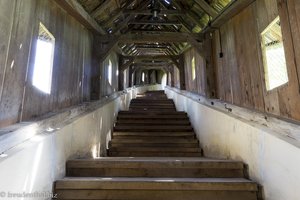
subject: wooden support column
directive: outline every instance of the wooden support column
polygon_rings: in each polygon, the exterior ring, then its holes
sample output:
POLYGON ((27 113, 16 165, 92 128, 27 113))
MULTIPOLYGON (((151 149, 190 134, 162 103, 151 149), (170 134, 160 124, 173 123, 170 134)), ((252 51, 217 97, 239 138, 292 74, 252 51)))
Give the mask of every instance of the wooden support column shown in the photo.
POLYGON ((151 84, 151 70, 148 70, 146 74, 147 74, 147 84, 151 84))
POLYGON ((184 90, 186 89, 185 78, 185 62, 184 64, 185 60, 184 62, 185 57, 184 59, 184 54, 181 54, 179 57, 179 64, 178 62, 179 66, 178 64, 179 70, 180 86, 180 90, 184 90))
POLYGON ((143 70, 140 69, 136 70, 135 74, 136 76, 136 80, 135 78, 136 82, 136 85, 141 85, 142 81, 142 71, 143 70))
POLYGON ((91 76, 92 74, 91 81, 91 100, 99 100, 100 98, 100 78, 101 80, 100 73, 101 73, 100 66, 100 62, 98 58, 98 53, 97 55, 98 46, 96 45, 98 42, 96 37, 94 40, 92 54, 92 63, 91 76))
POLYGON ((134 83, 133 81, 134 81, 133 77, 134 79, 133 75, 134 77, 134 68, 133 70, 134 66, 132 64, 129 68, 129 74, 128 72, 129 76, 129 87, 133 87, 134 83))
MULTIPOLYGON (((184 54, 182 54, 178 56, 170 56, 171 59, 173 63, 178 69, 179 70, 180 88, 178 89, 184 90, 186 89, 185 84, 185 76, 184 59, 184 54)), ((174 79, 174 76, 173 77, 174 79)))
POLYGON ((173 65, 169 65, 168 68, 168 73, 169 71, 168 76, 169 79, 168 80, 168 83, 170 78, 171 85, 169 86, 174 87, 175 86, 174 81, 174 76, 175 78, 174 73, 174 66, 173 65))
POLYGON ((203 45, 206 50, 204 56, 205 62, 206 80, 206 87, 205 92, 207 97, 210 98, 216 98, 216 94, 215 73, 215 66, 213 65, 212 48, 212 36, 208 33, 203 45))
POLYGON ((120 91, 124 90, 124 70, 122 70, 122 66, 124 61, 124 59, 122 55, 119 55, 119 60, 118 69, 119 73, 118 78, 118 90, 120 91))

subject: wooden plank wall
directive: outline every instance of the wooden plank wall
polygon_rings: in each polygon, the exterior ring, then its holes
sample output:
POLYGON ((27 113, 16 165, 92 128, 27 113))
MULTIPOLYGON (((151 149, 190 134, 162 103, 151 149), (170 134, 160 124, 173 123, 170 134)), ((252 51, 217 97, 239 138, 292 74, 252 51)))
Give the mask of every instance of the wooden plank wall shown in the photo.
POLYGON ((214 33, 213 44, 214 61, 216 72, 217 92, 220 99, 240 106, 296 120, 300 120, 300 106, 299 83, 300 59, 300 1, 296 0, 257 0, 244 10, 230 20, 214 33), (264 80, 264 72, 260 42, 260 33, 279 15, 280 16, 283 35, 289 79, 289 83, 281 87, 267 92, 264 80), (218 57, 220 52, 224 54, 223 58, 218 57))
POLYGON ((13 0, 5 1, 0 1, 0 72, 0 127, 7 126, 22 121, 34 118, 50 111, 54 111, 77 104, 83 101, 90 99, 90 81, 91 59, 91 48, 93 37, 83 26, 70 16, 63 10, 53 0, 31 0, 21 1, 13 0), (53 70, 52 89, 50 95, 45 95, 32 86, 32 79, 35 48, 39 22, 42 22, 54 36, 56 40, 55 52, 53 70))
POLYGON ((192 48, 186 52, 184 56, 185 58, 185 64, 184 66, 185 70, 186 90, 196 93, 200 94, 205 95, 206 91, 206 77, 205 60, 200 55, 194 48, 192 48), (193 57, 195 58, 195 62, 196 66, 195 65, 196 72, 196 76, 195 80, 193 80, 192 75, 192 64, 191 64, 193 57))

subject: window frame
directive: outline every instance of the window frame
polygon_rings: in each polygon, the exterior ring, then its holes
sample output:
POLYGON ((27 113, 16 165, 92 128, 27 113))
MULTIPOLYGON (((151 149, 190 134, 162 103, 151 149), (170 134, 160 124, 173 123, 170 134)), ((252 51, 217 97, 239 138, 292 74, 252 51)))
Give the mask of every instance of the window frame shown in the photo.
MULTIPOLYGON (((274 18, 271 23, 268 24, 260 34, 259 32, 260 40, 260 52, 262 60, 263 76, 263 84, 265 89, 265 93, 267 94, 271 94, 272 93, 277 92, 282 89, 288 87, 290 81, 290 77, 288 67, 286 52, 286 48, 284 42, 284 41, 282 38, 282 43, 284 51, 284 57, 286 65, 287 75, 288 81, 274 88, 270 89, 268 89, 266 77, 267 76, 266 74, 267 62, 265 56, 265 48, 263 36, 268 30, 271 27, 276 23, 278 19, 279 19, 281 23, 281 20, 279 15, 276 15, 278 16, 274 18)), ((281 27, 281 32, 283 38, 283 33, 281 27)))
POLYGON ((31 84, 35 89, 39 91, 45 95, 51 95, 52 89, 53 72, 54 62, 55 53, 56 39, 54 36, 44 24, 40 21, 38 23, 37 29, 36 42, 34 48, 35 48, 33 58, 33 67, 32 71, 31 84), (45 91, 38 87, 34 82, 35 82, 34 79, 36 67, 36 61, 38 49, 38 45, 41 27, 44 30, 42 31, 46 33, 49 38, 50 36, 53 45, 52 49, 51 58, 49 77, 49 87, 47 91, 45 91))

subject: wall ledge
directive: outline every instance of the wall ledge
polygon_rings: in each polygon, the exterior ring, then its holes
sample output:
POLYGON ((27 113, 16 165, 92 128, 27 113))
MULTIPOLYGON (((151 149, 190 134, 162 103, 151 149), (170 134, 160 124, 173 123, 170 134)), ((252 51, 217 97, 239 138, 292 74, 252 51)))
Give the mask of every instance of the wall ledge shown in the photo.
POLYGON ((172 91, 205 106, 228 115, 253 126, 263 130, 269 133, 274 135, 279 138, 284 140, 289 143, 299 148, 300 148, 300 122, 284 118, 279 117, 274 115, 240 107, 217 99, 210 99, 204 96, 187 91, 181 90, 166 85, 165 89, 172 91))
POLYGON ((26 121, 19 123, 6 127, 0 129, 0 155, 4 152, 26 141, 39 134, 56 132, 55 131, 60 129, 66 125, 71 123, 75 121, 79 118, 89 114, 94 111, 106 105, 125 94, 126 94, 140 87, 144 87, 155 86, 153 85, 143 85, 143 86, 128 88, 122 91, 115 92, 108 96, 106 96, 102 99, 97 101, 85 102, 79 105, 70 107, 59 111, 46 114, 38 118, 31 121, 26 121))

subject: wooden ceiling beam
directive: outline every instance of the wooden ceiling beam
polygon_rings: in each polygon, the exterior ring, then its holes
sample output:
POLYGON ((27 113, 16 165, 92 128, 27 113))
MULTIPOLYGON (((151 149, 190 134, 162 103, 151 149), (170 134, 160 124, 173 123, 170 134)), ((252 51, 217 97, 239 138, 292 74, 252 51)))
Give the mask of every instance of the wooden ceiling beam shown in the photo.
POLYGON ((134 45, 130 50, 129 48, 128 54, 130 55, 135 51, 137 50, 136 45, 134 45))
POLYGON ((203 11, 207 13, 207 14, 213 18, 217 17, 218 16, 218 12, 212 7, 204 0, 194 0, 194 2, 195 2, 200 6, 203 11))
POLYGON ((106 31, 92 18, 76 0, 55 0, 56 3, 60 6, 78 21, 89 30, 97 34, 106 34, 106 31))
POLYGON ((256 0, 237 0, 233 1, 223 9, 225 10, 215 18, 211 23, 211 27, 215 27, 215 28, 219 27, 225 23, 227 21, 233 17, 237 14, 241 12, 244 8, 248 7, 249 5, 255 1, 256 0))
POLYGON ((173 50, 177 53, 175 54, 179 54, 180 50, 180 48, 179 48, 173 43, 168 43, 169 46, 173 49, 175 49, 173 50))
MULTIPOLYGON (((123 14, 136 15, 153 15, 153 11, 152 13, 151 10, 124 10, 123 14)), ((162 10, 157 14, 161 16, 162 15, 170 15, 174 16, 172 15, 180 16, 185 15, 185 13, 177 10, 162 10)))
POLYGON ((197 18, 192 12, 188 11, 186 11, 186 16, 191 19, 194 23, 202 29, 205 25, 206 24, 202 24, 198 18, 197 20, 197 18))
POLYGON ((189 32, 187 33, 192 33, 193 32, 189 26, 188 23, 185 22, 184 19, 183 19, 179 17, 177 17, 178 21, 180 21, 182 25, 182 28, 186 30, 185 31, 189 32))
MULTIPOLYGON (((135 59, 142 60, 170 60, 170 56, 161 55, 157 56, 146 56, 140 55, 142 56, 136 56, 135 59)), ((129 59, 133 57, 131 56, 124 56, 125 59, 129 59)))
MULTIPOLYGON (((154 34, 156 33, 152 33, 142 32, 143 33, 135 34, 129 34, 131 33, 125 34, 120 36, 119 41, 125 43, 133 43, 160 42, 188 42, 190 37, 194 38, 196 40, 202 41, 203 38, 202 35, 196 35, 187 33, 175 32, 174 33, 168 32, 167 33, 161 32, 154 34)), ((111 40, 115 40, 115 37, 109 37, 106 39, 111 40)), ((104 37, 103 40, 105 40, 104 37)))
POLYGON ((146 44, 140 44, 135 46, 138 48, 168 48, 168 45, 164 45, 158 44, 159 45, 153 44, 155 45, 149 44, 150 45, 146 44))
POLYGON ((122 71, 126 70, 130 65, 134 63, 134 56, 133 56, 131 57, 130 57, 128 61, 124 63, 121 64, 120 69, 122 71))
POLYGON ((109 0, 105 0, 102 4, 97 7, 91 14, 92 17, 96 18, 104 12, 104 10, 105 10, 112 4, 110 3, 114 1, 109 0))
POLYGON ((135 65, 152 66, 164 66, 170 64, 170 62, 155 63, 140 62, 134 62, 135 65))
POLYGON ((191 11, 184 8, 183 8, 179 2, 179 0, 174 0, 173 2, 175 6, 182 10, 182 11, 186 13, 186 18, 187 16, 190 20, 194 21, 192 22, 194 23, 202 29, 202 28, 206 26, 206 24, 201 23, 200 19, 192 12, 191 11))
POLYGON ((127 1, 124 7, 119 9, 116 14, 112 15, 114 16, 109 17, 109 19, 103 23, 103 26, 107 26, 113 22, 122 15, 123 12, 126 8, 127 10, 127 7, 131 5, 135 0, 129 0, 131 1, 127 1))
MULTIPOLYGON (((128 15, 113 31, 115 33, 117 33, 126 26, 128 26, 128 22, 133 19, 134 16, 130 15, 128 15)), ((144 2, 140 4, 136 9, 144 9, 148 4, 149 6, 150 1, 148 0, 144 0, 146 1, 142 1, 144 2)))
POLYGON ((123 50, 124 53, 128 54, 129 51, 133 48, 134 48, 135 44, 129 44, 131 45, 126 45, 126 46, 123 50))
POLYGON ((137 21, 139 20, 135 20, 133 21, 129 21, 128 24, 139 25, 164 25, 168 26, 173 25, 181 25, 181 23, 177 21, 167 21, 157 20, 153 21, 149 20, 145 20, 137 21))
MULTIPOLYGON (((176 19, 181 19, 178 21, 180 21, 184 28, 185 29, 192 33, 193 31, 192 29, 188 27, 188 25, 184 20, 179 17, 176 19)), ((173 0, 172 4, 180 10, 182 11, 180 12, 184 12, 185 10, 179 3, 177 0, 173 0)), ((186 15, 184 16, 189 17, 191 16, 187 15, 186 11, 185 14, 186 15)), ((192 20, 194 20, 193 18, 192 20)))
POLYGON ((128 25, 128 23, 132 18, 132 16, 127 16, 129 17, 125 18, 125 20, 120 23, 114 30, 113 28, 113 33, 117 33, 121 30, 126 26, 128 25))

